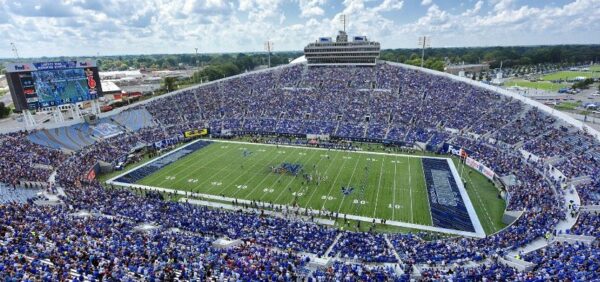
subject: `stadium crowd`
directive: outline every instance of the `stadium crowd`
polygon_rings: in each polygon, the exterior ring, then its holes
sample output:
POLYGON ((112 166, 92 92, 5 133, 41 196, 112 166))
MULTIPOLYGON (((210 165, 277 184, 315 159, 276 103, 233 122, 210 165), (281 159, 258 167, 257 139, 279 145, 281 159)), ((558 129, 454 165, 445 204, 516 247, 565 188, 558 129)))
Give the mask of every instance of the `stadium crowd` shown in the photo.
MULTIPOLYGON (((583 204, 596 203, 599 192, 598 141, 564 126, 554 118, 492 92, 447 79, 440 79, 426 73, 381 63, 376 68, 327 68, 307 69, 301 65, 250 74, 179 92, 137 107, 145 107, 157 122, 157 126, 124 133, 98 142, 79 151, 67 153, 47 148, 24 140, 27 132, 0 135, 0 181, 15 186, 28 182, 46 182, 56 170, 58 185, 65 191, 64 206, 46 207, 31 202, 0 204, 0 277, 21 280, 135 280, 142 276, 151 282, 178 278, 184 280, 261 280, 294 281, 299 277, 319 281, 407 280, 415 264, 425 265, 420 274, 424 280, 448 279, 459 280, 540 280, 556 277, 562 280, 599 280, 599 245, 559 244, 525 255, 523 259, 537 264, 533 272, 521 273, 495 260, 535 240, 555 234, 555 225, 567 217, 561 183, 545 178, 538 163, 523 159, 517 149, 522 148, 543 158, 560 156, 554 166, 568 178, 588 177, 592 180, 575 188, 582 193, 583 204), (106 188, 88 174, 97 162, 114 164, 137 148, 172 138, 182 142, 181 130, 209 127, 214 134, 243 132, 293 134, 327 134, 342 138, 428 144, 438 150, 445 142, 469 149, 471 155, 501 176, 513 176, 517 181, 507 186, 509 210, 522 210, 524 215, 502 231, 482 239, 460 238, 426 240, 426 234, 389 234, 390 247, 382 234, 349 232, 299 219, 265 215, 253 210, 226 211, 166 200, 162 195, 134 189, 106 188), (307 253, 334 259, 333 265, 309 272, 307 253), (228 249, 212 247, 212 241, 223 237, 242 240, 241 245, 228 249), (477 267, 455 267, 443 270, 434 267, 475 262, 477 267), (155 228, 141 232, 137 226, 149 223, 155 228), (400 266, 394 254, 398 254, 404 265, 400 266), (88 215, 77 215, 86 210, 88 215)), ((598 215, 582 212, 571 233, 598 236, 598 215)))

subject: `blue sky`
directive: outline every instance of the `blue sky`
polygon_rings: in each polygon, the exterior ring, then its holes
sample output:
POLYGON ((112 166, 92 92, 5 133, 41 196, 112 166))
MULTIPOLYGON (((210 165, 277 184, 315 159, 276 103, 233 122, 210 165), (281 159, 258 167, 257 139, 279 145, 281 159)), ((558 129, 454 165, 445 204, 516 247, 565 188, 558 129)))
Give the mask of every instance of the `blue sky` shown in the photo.
POLYGON ((300 50, 309 42, 321 36, 333 36, 341 26, 339 19, 341 14, 347 14, 349 25, 347 29, 350 34, 367 35, 370 39, 380 41, 383 48, 415 48, 419 36, 426 35, 432 38, 431 47, 519 45, 564 44, 600 44, 600 0, 383 0, 347 0, 343 1, 323 0, 241 0, 235 1, 205 0, 0 0, 0 57, 13 57, 9 43, 15 42, 22 57, 85 55, 146 54, 157 53, 193 53, 196 47, 201 52, 222 52, 263 51, 263 42, 269 39, 274 42, 275 50, 300 50))

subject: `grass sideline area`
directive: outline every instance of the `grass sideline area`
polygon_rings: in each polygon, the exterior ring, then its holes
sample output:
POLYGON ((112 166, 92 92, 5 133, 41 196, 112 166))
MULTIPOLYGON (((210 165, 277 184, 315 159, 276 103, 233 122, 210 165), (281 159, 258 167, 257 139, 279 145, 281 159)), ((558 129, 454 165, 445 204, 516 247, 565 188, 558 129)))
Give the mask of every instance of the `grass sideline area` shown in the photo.
POLYGON ((537 89, 549 91, 557 91, 563 88, 567 88, 571 86, 571 84, 565 83, 553 83, 549 81, 541 81, 533 82, 525 80, 512 80, 505 82, 504 86, 509 87, 516 86, 521 87, 537 89))
POLYGON ((499 197, 499 192, 486 177, 462 163, 457 158, 453 158, 453 160, 457 169, 466 183, 465 188, 474 207, 483 228, 486 234, 492 234, 507 226, 503 223, 502 218, 506 205, 505 201, 499 197))
POLYGON ((600 72, 595 72, 589 71, 585 72, 581 71, 559 71, 561 72, 551 73, 553 74, 544 75, 541 79, 546 81, 561 80, 571 80, 576 78, 577 77, 596 78, 600 77, 600 72))

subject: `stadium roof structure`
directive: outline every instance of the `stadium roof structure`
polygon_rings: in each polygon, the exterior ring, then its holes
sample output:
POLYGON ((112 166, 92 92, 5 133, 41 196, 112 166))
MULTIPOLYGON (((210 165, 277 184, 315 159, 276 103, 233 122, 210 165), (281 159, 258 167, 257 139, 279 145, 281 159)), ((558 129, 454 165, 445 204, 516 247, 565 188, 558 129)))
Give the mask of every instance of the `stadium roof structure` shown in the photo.
POLYGON ((307 61, 306 57, 303 55, 291 61, 289 64, 295 64, 302 63, 306 63, 307 61))

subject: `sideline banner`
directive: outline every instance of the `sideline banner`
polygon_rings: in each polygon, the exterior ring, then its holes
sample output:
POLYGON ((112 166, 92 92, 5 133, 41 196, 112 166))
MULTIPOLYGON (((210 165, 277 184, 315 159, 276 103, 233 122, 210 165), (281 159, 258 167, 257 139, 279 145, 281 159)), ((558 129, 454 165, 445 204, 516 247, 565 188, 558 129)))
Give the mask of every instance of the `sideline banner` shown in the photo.
POLYGON ((469 150, 460 146, 447 143, 444 143, 442 147, 440 152, 443 153, 450 153, 460 157, 463 158, 467 157, 473 153, 469 150))
POLYGON ((194 130, 184 131, 183 135, 184 135, 185 138, 190 138, 202 136, 208 135, 209 131, 207 128, 202 128, 204 129, 198 129, 194 130))
POLYGON ((469 157, 467 157, 465 163, 470 167, 478 171, 488 178, 488 179, 493 180, 495 175, 495 173, 490 169, 484 165, 477 161, 469 157))

